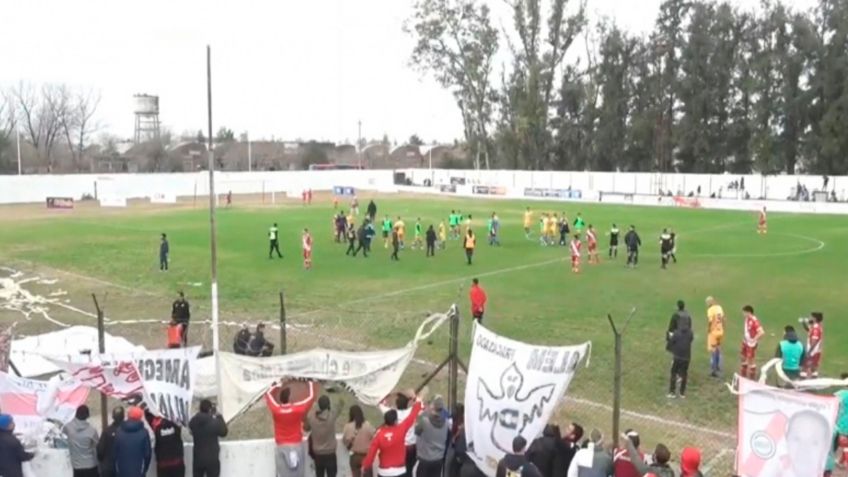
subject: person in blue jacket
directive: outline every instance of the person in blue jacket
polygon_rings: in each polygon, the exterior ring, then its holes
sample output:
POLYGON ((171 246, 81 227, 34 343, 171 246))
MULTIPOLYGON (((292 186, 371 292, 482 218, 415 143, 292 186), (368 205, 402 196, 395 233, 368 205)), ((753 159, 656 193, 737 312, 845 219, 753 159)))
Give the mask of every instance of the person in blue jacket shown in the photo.
POLYGON ((150 436, 143 423, 144 411, 138 407, 131 407, 127 413, 127 420, 122 423, 115 438, 114 447, 115 472, 117 477, 145 477, 151 462, 152 452, 150 436))

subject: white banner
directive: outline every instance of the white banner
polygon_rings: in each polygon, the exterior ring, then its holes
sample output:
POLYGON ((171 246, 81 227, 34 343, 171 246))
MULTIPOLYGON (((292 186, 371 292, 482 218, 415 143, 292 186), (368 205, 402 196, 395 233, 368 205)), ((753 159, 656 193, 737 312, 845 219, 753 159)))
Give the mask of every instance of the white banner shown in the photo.
MULTIPOLYGON (((426 339, 448 318, 448 314, 435 314, 427 318, 420 326, 414 339, 402 348, 384 351, 350 352, 318 349, 282 356, 259 358, 220 352, 218 360, 220 375, 219 410, 228 422, 248 408, 266 392, 273 382, 286 378, 296 378, 343 383, 363 404, 376 405, 393 390, 413 357, 419 341, 426 339)), ((201 376, 203 382, 214 382, 210 377, 201 376)))
POLYGON ((834 396, 822 396, 775 388, 742 378, 738 378, 739 407, 738 412, 738 443, 736 467, 739 477, 806 477, 823 475, 826 459, 834 439, 834 427, 840 402, 834 396))
POLYGON ((474 334, 465 394, 465 430, 470 456, 482 471, 490 477, 495 477, 498 461, 507 453, 512 452, 512 440, 520 434, 530 442, 540 435, 559 402, 563 397, 581 361, 588 357, 591 347, 590 342, 575 346, 555 347, 531 345, 499 336, 477 323, 474 328, 474 334))
POLYGON ((126 197, 119 196, 115 195, 103 195, 101 194, 99 198, 99 203, 100 207, 127 207, 127 201, 126 197))
POLYGON ((123 399, 130 396, 143 394, 144 400, 151 412, 183 426, 187 425, 191 415, 191 408, 196 377, 196 365, 200 347, 148 351, 130 354, 112 354, 92 355, 90 359, 83 360, 76 357, 72 360, 65 361, 52 357, 50 361, 86 385, 112 397, 123 399))
POLYGON ((157 204, 174 204, 177 202, 177 198, 175 194, 171 193, 166 193, 158 192, 150 195, 150 202, 157 204))
POLYGON ((0 372, 0 408, 2 412, 13 416, 16 424, 16 432, 37 439, 42 437, 48 432, 44 425, 47 419, 55 420, 64 424, 73 419, 77 407, 86 402, 90 390, 76 380, 62 381, 57 377, 47 381, 41 381, 22 378, 0 372))

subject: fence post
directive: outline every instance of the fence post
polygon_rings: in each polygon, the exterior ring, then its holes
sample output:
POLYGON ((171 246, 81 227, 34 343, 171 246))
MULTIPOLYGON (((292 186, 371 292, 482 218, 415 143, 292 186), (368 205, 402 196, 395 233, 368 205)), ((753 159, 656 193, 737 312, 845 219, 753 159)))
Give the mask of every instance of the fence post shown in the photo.
POLYGON ((279 319, 280 333, 280 354, 283 355, 287 354, 287 341, 286 318, 286 312, 284 298, 284 292, 281 290, 279 294, 280 304, 280 315, 279 319))
POLYGON ((620 331, 617 327, 610 313, 607 317, 614 335, 614 372, 613 395, 613 405, 612 428, 613 442, 617 442, 620 432, 621 396, 622 364, 623 347, 622 342, 623 334, 636 312, 635 306, 620 331))
POLYGON ((449 407, 452 411, 456 409, 458 390, 458 359, 459 325, 460 319, 458 307, 454 306, 450 318, 450 336, 449 351, 451 359, 449 363, 449 407))
MULTIPOLYGON (((92 293, 92 297, 96 309, 98 336, 98 349, 101 354, 105 353, 105 325, 104 314, 99 305, 96 295, 92 293)), ((100 399, 101 428, 104 432, 108 425, 108 405, 106 395, 101 392, 100 399)))

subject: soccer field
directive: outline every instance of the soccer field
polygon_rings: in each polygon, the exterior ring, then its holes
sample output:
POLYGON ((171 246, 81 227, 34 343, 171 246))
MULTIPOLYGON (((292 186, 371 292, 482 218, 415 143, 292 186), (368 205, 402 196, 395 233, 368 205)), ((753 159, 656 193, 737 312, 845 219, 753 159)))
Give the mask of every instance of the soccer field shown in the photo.
MULTIPOLYGON (((817 309, 825 314, 824 374, 831 376, 848 369, 848 357, 844 345, 848 329, 840 317, 847 304, 843 275, 848 255, 848 220, 835 216, 770 214, 768 236, 757 235, 755 211, 739 212, 615 206, 581 203, 556 203, 388 196, 375 196, 379 218, 402 216, 407 225, 407 247, 393 263, 378 234, 368 259, 345 257, 345 246, 331 239, 332 203, 324 196, 307 208, 293 202, 273 207, 239 203, 218 212, 219 277, 221 318, 226 321, 277 321, 280 290, 284 290, 289 321, 306 331, 290 334, 290 350, 320 345, 337 348, 398 346, 409 340, 426 311, 444 311, 455 301, 463 314, 460 349, 467 358, 470 329, 467 292, 471 277, 479 277, 489 296, 486 325, 504 335, 534 343, 567 344, 592 340, 591 366, 579 372, 569 394, 588 404, 610 405, 612 396, 613 342, 606 314, 623 321, 634 306, 637 310, 624 339, 623 408, 662 419, 732 433, 737 400, 722 385, 738 367, 743 305, 753 305, 767 332, 757 360, 761 364, 772 356, 784 326, 817 309), (530 205, 537 221, 541 211, 582 215, 601 232, 601 265, 584 264, 582 274, 571 273, 566 247, 543 247, 523 235, 522 212, 530 205), (687 401, 669 401, 665 398, 670 359, 664 349, 664 332, 678 299, 685 300, 694 320, 696 332, 687 401), (466 265, 459 241, 452 241, 432 259, 419 250, 409 250, 414 222, 419 216, 425 227, 445 219, 452 208, 473 215, 478 244, 473 266, 466 265), (724 380, 709 379, 704 298, 715 295, 727 313, 724 380), (616 259, 606 258, 607 232, 613 222, 623 229, 633 223, 644 241, 638 269, 626 269, 623 250, 616 259), (658 235, 663 227, 673 227, 678 234, 678 263, 660 270, 658 235), (300 255, 300 234, 305 226, 314 233, 314 270, 304 272, 300 255), (501 247, 488 247, 485 238, 485 220, 494 210, 502 222, 501 247), (268 259, 267 231, 273 222, 278 222, 284 259, 268 259)), ((84 207, 68 213, 49 214, 32 206, 0 208, 0 265, 43 278, 21 285, 35 294, 56 296, 48 318, 62 324, 94 324, 90 294, 96 292, 109 320, 167 319, 175 292, 184 289, 194 308, 193 321, 209 317, 209 221, 206 209, 180 205, 172 209, 133 205, 125 210, 108 210, 84 207), (171 272, 158 272, 158 240, 166 232, 171 245, 171 272)), ((111 326, 109 331, 148 346, 164 346, 164 328, 151 324, 111 326)), ((27 321, 18 312, 0 309, 0 320, 20 320, 18 333, 29 334, 59 327, 33 312, 27 321)), ((447 347, 446 328, 417 353, 422 360, 438 361, 447 347)), ((211 344, 210 332, 194 327, 191 342, 211 344)), ((226 328, 221 345, 229 349, 233 328, 226 328)), ((369 197, 360 197, 362 211, 369 197)))

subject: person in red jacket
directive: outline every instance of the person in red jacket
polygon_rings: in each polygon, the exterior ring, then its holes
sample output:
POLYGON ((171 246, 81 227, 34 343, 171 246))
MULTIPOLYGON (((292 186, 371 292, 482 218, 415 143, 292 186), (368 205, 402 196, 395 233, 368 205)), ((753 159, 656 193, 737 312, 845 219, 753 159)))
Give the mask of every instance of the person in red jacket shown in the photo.
POLYGON ((487 300, 487 296, 483 288, 479 286, 479 281, 477 278, 473 278, 469 294, 471 305, 472 316, 477 322, 482 323, 485 309, 485 305, 487 300))
POLYGON ((374 464, 376 458, 379 453, 379 466, 377 470, 377 477, 398 477, 407 474, 405 437, 415 423, 422 409, 424 396, 420 393, 409 414, 402 422, 398 423, 398 416, 397 411, 393 409, 386 412, 384 416, 384 425, 378 429, 372 441, 367 454, 362 464, 362 475, 368 475, 374 464))
MULTIPOLYGON (((614 477, 640 477, 641 475, 632 462, 627 448, 616 448, 613 455, 614 477)), ((634 430, 628 429, 625 434, 633 444, 639 453, 639 458, 644 460, 644 455, 640 449, 640 438, 638 433, 634 430)))
POLYGON ((311 408, 316 396, 316 386, 314 382, 309 381, 307 397, 297 402, 291 402, 291 388, 284 383, 279 385, 275 383, 265 395, 266 404, 273 417, 276 448, 275 454, 276 477, 305 477, 305 457, 303 447, 303 425, 304 417, 311 408))

